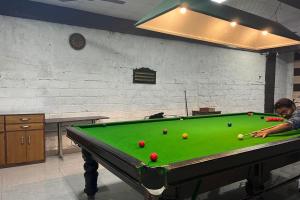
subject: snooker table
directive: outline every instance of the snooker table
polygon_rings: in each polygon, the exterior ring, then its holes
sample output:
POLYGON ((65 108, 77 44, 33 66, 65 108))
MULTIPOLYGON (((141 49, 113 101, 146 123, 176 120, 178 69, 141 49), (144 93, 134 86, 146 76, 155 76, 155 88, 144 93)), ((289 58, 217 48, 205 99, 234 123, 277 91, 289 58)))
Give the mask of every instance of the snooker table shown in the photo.
POLYGON ((92 198, 97 191, 98 163, 102 165, 142 194, 147 199, 183 199, 187 198, 196 199, 197 194, 205 192, 242 180, 247 180, 246 191, 250 196, 264 190, 264 184, 269 178, 272 170, 282 167, 300 160, 300 130, 295 130, 270 136, 266 138, 254 138, 247 134, 257 130, 273 126, 284 122, 266 122, 265 118, 274 115, 259 113, 236 113, 229 114, 146 120, 108 123, 104 124, 80 125, 67 128, 67 136, 82 148, 85 173, 85 193, 92 198), (151 161, 149 155, 154 151, 159 155, 156 162, 151 161), (146 144, 144 148, 139 147, 138 142, 143 140, 146 144), (246 134, 242 141, 237 138, 237 134, 246 134), (182 139, 182 133, 188 133, 188 139, 182 139), (163 129, 168 129, 168 134, 163 134, 163 129), (229 128, 228 123, 233 124, 229 128))

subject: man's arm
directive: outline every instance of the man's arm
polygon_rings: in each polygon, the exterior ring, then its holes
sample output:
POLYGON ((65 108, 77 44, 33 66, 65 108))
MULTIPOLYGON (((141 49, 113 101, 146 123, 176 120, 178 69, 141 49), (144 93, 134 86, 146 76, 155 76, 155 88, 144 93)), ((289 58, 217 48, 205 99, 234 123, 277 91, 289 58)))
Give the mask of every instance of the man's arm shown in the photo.
POLYGON ((264 138, 271 134, 274 134, 283 132, 288 131, 293 129, 293 127, 291 123, 283 123, 267 129, 263 129, 252 133, 253 137, 262 137, 264 138))

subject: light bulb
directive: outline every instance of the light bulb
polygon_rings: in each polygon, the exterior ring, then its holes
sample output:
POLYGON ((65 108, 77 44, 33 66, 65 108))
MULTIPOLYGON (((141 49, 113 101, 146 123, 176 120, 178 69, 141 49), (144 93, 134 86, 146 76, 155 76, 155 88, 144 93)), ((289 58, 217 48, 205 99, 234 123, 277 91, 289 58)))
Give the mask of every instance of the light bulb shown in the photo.
POLYGON ((262 35, 266 36, 267 34, 268 36, 269 32, 265 30, 263 32, 262 30, 262 35))
POLYGON ((180 13, 183 14, 185 14, 187 12, 187 8, 183 7, 180 8, 180 13))
POLYGON ((229 24, 233 27, 235 27, 237 24, 237 22, 234 21, 229 24))

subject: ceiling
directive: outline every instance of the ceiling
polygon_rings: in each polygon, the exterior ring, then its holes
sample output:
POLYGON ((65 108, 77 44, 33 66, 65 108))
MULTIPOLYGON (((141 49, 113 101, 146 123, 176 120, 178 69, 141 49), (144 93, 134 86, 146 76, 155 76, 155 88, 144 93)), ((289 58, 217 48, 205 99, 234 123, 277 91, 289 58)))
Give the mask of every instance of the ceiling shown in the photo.
POLYGON ((59 0, 30 0, 33 1, 50 4, 59 6, 72 8, 99 14, 101 14, 127 19, 136 20, 136 21, 148 13, 152 9, 163 0, 122 0, 126 2, 125 4, 117 4, 105 1, 99 0, 79 0, 69 1, 63 2, 59 0))
MULTIPOLYGON (((76 0, 72 1, 60 0, 30 0, 33 1, 49 4, 81 10, 99 14, 101 14, 127 19, 138 20, 144 16, 163 0, 123 0, 127 3, 123 4, 117 4, 105 1, 99 0, 76 0)), ((276 0, 228 0, 225 4, 272 20, 277 21, 299 35, 300 35, 300 10, 282 3, 276 0)))

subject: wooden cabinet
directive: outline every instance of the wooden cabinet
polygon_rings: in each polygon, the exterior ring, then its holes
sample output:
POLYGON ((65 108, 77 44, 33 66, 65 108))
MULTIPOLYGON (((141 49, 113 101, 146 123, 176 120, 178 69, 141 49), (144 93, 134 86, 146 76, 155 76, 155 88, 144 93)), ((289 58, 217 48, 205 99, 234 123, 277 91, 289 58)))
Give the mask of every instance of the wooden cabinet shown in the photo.
POLYGON ((6 141, 6 166, 12 166, 21 164, 32 163, 40 162, 45 160, 45 146, 44 123, 44 114, 31 114, 29 115, 11 115, 5 116, 4 125, 5 129, 6 141))
POLYGON ((26 153, 27 155, 26 148, 26 136, 25 132, 21 131, 18 131, 14 132, 8 132, 7 135, 7 164, 14 164, 23 163, 27 161, 27 158, 26 153))
POLYGON ((0 166, 6 165, 5 164, 5 145, 4 138, 5 140, 4 136, 4 132, 0 132, 0 166))
POLYGON ((39 130, 34 130, 36 131, 28 131, 26 132, 27 142, 27 161, 30 162, 31 162, 44 159, 44 138, 43 131, 39 130))
POLYGON ((6 161, 5 163, 6 160, 5 153, 5 139, 4 124, 4 116, 0 116, 0 166, 1 166, 5 165, 6 161))
POLYGON ((0 121, 0 132, 3 133, 4 133, 4 122, 3 125, 0 121))
POLYGON ((41 130, 36 130, 32 131, 22 131, 8 132, 7 135, 7 164, 15 164, 29 162, 39 161, 44 160, 44 138, 43 131, 41 130))

